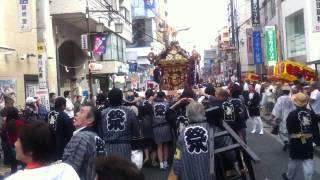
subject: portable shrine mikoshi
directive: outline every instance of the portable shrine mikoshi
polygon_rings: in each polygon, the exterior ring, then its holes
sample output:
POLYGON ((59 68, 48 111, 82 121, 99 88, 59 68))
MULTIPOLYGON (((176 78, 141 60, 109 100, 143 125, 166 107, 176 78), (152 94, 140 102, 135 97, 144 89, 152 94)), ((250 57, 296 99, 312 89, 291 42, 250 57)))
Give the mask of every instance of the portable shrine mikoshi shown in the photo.
POLYGON ((175 90, 182 89, 186 86, 191 87, 195 85, 199 82, 199 69, 200 55, 194 51, 191 56, 183 49, 180 47, 178 42, 172 42, 166 49, 158 55, 151 53, 148 56, 148 58, 152 64, 154 64, 156 67, 154 74, 155 81, 159 83, 162 90, 175 90))

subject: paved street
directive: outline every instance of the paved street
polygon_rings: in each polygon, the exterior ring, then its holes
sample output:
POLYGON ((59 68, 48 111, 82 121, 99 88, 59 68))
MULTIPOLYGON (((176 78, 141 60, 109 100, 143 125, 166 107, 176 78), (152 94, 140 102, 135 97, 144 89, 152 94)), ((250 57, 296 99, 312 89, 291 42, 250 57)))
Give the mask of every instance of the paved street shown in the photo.
MULTIPOLYGON (((288 154, 281 150, 282 146, 278 137, 269 133, 271 131, 271 127, 265 123, 265 135, 252 134, 248 133, 248 144, 252 149, 261 159, 261 163, 255 165, 256 180, 281 180, 281 174, 286 171, 287 164, 288 160, 288 154)), ((168 171, 161 171, 157 168, 147 168, 143 169, 145 176, 146 180, 167 180, 168 171)), ((315 156, 314 161, 315 159, 315 171, 314 180, 320 179, 320 160, 318 156, 315 156)), ((9 168, 4 166, 0 166, 0 173, 3 174, 9 171, 9 168)), ((302 173, 300 168, 296 180, 302 180, 303 178, 302 173)), ((251 126, 250 122, 248 122, 248 132, 251 126)))
MULTIPOLYGON (((282 152, 282 145, 278 137, 269 133, 271 131, 271 127, 265 124, 265 135, 254 134, 254 135, 248 133, 248 144, 252 149, 261 159, 261 163, 255 165, 256 180, 281 180, 281 174, 286 171, 287 167, 288 157, 288 153, 282 152)), ((164 171, 160 171, 157 169, 144 169, 146 180, 165 180, 167 176, 168 172, 164 171)), ((315 161, 315 171, 314 180, 320 179, 320 160, 316 155, 314 159, 315 161)), ((301 168, 297 174, 296 180, 303 180, 301 168)), ((250 122, 248 122, 248 132, 251 126, 250 122)))

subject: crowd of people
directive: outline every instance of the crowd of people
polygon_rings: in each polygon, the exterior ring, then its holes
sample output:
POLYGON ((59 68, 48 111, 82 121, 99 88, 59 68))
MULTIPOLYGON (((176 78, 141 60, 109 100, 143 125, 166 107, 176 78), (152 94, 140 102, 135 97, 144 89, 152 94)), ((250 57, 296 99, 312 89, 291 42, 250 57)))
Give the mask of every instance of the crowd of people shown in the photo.
MULTIPOLYGON (((247 121, 251 121, 249 131, 253 134, 264 135, 261 113, 271 114, 274 127, 273 132, 279 135, 284 144, 283 151, 290 150, 288 168, 288 172, 281 175, 284 180, 293 180, 298 166, 302 162, 304 175, 306 180, 311 180, 313 173, 313 148, 320 143, 319 129, 317 124, 319 119, 320 103, 319 83, 314 82, 309 85, 305 82, 299 81, 292 84, 283 83, 253 82, 246 81, 242 84, 230 83, 225 86, 207 84, 202 88, 187 88, 176 91, 166 91, 147 89, 143 94, 132 91, 123 92, 115 87, 107 93, 97 94, 95 102, 85 102, 79 94, 72 100, 70 91, 65 91, 63 97, 56 97, 55 93, 50 93, 50 111, 42 106, 38 98, 27 97, 25 110, 21 113, 13 106, 5 107, 1 112, 3 123, 1 133, 1 139, 5 162, 11 166, 11 175, 6 179, 24 179, 35 177, 39 179, 80 179, 84 180, 103 179, 109 179, 113 180, 126 179, 139 180, 144 178, 141 167, 157 167, 161 170, 171 170, 169 178, 182 180, 209 179, 216 175, 214 166, 217 162, 210 155, 217 148, 232 144, 234 140, 229 137, 213 138, 215 133, 224 131, 223 123, 227 123, 242 141, 247 142, 247 121), (134 157, 133 152, 140 152, 142 156, 134 157)), ((221 155, 223 162, 223 174, 229 178, 237 173, 246 174, 246 167, 243 156, 237 151, 229 151, 221 155)))

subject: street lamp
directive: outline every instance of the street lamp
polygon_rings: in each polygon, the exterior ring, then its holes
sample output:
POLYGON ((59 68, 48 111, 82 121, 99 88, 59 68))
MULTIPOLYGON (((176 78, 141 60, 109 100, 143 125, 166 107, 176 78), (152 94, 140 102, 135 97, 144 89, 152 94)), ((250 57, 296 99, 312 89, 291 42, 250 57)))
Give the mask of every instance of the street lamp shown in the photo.
POLYGON ((185 28, 177 30, 171 33, 173 40, 175 41, 177 36, 179 32, 183 31, 187 31, 190 30, 190 27, 186 28, 185 28))

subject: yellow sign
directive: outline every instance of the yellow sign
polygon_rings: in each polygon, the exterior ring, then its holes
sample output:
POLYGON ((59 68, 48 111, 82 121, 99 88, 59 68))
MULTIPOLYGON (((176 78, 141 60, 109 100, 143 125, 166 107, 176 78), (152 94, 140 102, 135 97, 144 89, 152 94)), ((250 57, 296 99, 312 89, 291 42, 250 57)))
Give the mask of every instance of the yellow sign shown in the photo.
POLYGON ((38 42, 37 45, 37 49, 38 53, 43 53, 45 50, 44 42, 38 42))

